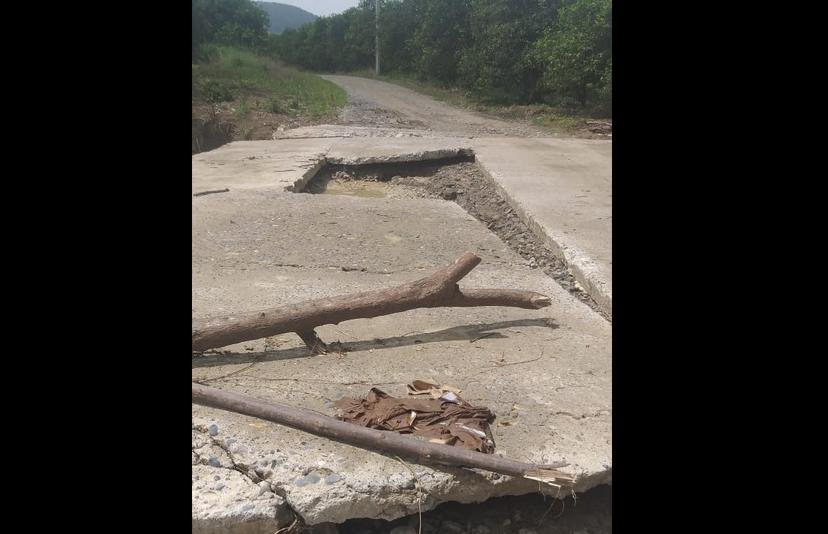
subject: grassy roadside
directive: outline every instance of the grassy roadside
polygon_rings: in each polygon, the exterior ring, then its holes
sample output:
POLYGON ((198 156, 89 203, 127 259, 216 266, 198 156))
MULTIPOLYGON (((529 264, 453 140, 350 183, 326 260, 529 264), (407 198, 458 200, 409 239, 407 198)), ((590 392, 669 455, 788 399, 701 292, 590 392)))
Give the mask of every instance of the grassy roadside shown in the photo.
POLYGON ((606 138, 611 135, 611 118, 598 117, 541 104, 500 106, 483 103, 473 97, 465 90, 455 87, 446 87, 433 83, 418 80, 414 77, 394 73, 378 76, 370 69, 348 72, 349 75, 381 80, 399 85, 429 96, 437 100, 466 110, 482 112, 507 120, 525 122, 549 131, 588 138, 606 138))
POLYGON ((272 139, 274 132, 283 129, 332 121, 346 101, 346 94, 343 89, 315 75, 304 72, 250 52, 228 47, 215 47, 208 61, 192 64, 193 153, 210 149, 232 140, 272 139))

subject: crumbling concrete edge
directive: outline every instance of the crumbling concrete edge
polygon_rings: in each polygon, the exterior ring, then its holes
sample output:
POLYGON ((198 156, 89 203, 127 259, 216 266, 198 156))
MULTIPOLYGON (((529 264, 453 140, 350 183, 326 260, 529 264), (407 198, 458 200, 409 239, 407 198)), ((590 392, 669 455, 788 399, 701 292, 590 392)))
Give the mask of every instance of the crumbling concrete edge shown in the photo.
POLYGON ((392 155, 364 156, 336 156, 330 155, 332 148, 322 155, 302 175, 293 185, 285 188, 291 192, 301 192, 319 171, 327 165, 336 165, 355 166, 360 165, 425 162, 460 157, 473 158, 485 177, 495 188, 501 196, 540 240, 545 243, 555 256, 562 260, 576 280, 604 313, 611 322, 612 315, 612 291, 598 273, 593 260, 585 253, 574 247, 563 245, 563 237, 534 219, 508 192, 492 174, 482 161, 475 157, 474 149, 467 147, 455 147, 415 152, 404 152, 392 155))
POLYGON ((409 163, 415 163, 447 159, 459 157, 471 157, 475 155, 471 148, 463 147, 452 147, 440 149, 428 150, 416 152, 400 153, 392 155, 343 157, 344 156, 328 156, 327 163, 335 165, 347 165, 354 166, 359 165, 409 163))
POLYGON ((285 188, 286 191, 291 192, 301 192, 312 178, 326 165, 327 161, 325 155, 323 154, 306 170, 298 180, 294 181, 294 184, 285 188))
POLYGON ((595 267, 594 261, 586 254, 574 247, 562 245, 564 241, 560 235, 535 220, 508 192, 499 182, 480 159, 475 158, 475 162, 485 177, 495 188, 501 196, 538 238, 547 245, 554 255, 563 261, 575 279, 611 321, 612 317, 612 293, 606 282, 602 280, 595 267))
POLYGON ((466 147, 455 147, 415 152, 401 153, 392 155, 368 156, 328 156, 330 151, 321 155, 291 186, 287 186, 286 190, 290 192, 301 192, 320 170, 329 165, 340 165, 351 166, 381 164, 416 163, 441 160, 460 157, 474 157, 473 149, 466 147))

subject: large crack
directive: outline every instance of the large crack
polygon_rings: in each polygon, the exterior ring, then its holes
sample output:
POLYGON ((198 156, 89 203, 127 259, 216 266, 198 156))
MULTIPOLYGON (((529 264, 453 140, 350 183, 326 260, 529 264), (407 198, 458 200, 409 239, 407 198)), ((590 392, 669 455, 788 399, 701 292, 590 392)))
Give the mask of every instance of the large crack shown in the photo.
MULTIPOLYGON (((193 425, 192 429, 206 435, 212 444, 222 450, 228 457, 232 465, 231 467, 220 466, 219 468, 223 468, 237 471, 247 478, 255 485, 266 480, 255 473, 254 468, 250 468, 247 464, 237 462, 234 455, 227 445, 222 441, 217 439, 209 433, 209 429, 203 425, 193 425)), ((199 462, 203 465, 211 465, 211 467, 217 467, 209 464, 209 459, 205 459, 198 451, 201 447, 193 447, 192 451, 199 458, 199 462)))
POLYGON ((483 224, 514 252, 523 258, 531 269, 538 269, 554 280, 564 289, 609 321, 611 317, 577 281, 567 263, 543 242, 487 179, 474 160, 474 155, 464 153, 456 157, 442 160, 398 162, 385 164, 349 165, 327 163, 297 191, 307 193, 324 193, 330 181, 366 180, 386 183, 389 197, 407 198, 405 189, 421 191, 427 197, 454 202, 483 224))
MULTIPOLYGON (((281 497, 285 505, 301 526, 305 524, 303 516, 293 507, 288 498, 288 494, 281 485, 274 482, 269 481, 266 476, 259 476, 253 468, 244 463, 237 461, 233 453, 225 443, 211 435, 208 428, 203 425, 193 425, 192 429, 204 434, 209 439, 211 444, 217 447, 225 453, 232 464, 231 467, 221 466, 217 467, 209 463, 209 459, 204 458, 198 451, 201 447, 193 447, 192 452, 196 455, 198 463, 202 465, 207 465, 214 468, 226 469, 238 472, 253 483, 256 486, 261 488, 260 482, 268 482, 267 491, 281 497)), ((273 520, 279 520, 275 515, 273 520)))

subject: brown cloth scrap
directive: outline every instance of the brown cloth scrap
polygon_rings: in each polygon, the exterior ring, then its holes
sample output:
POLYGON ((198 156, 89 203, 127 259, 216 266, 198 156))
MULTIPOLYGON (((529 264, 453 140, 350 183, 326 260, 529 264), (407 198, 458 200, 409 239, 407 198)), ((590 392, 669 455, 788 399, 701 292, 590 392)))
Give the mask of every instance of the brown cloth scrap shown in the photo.
POLYGON ((420 436, 430 441, 464 448, 490 454, 494 452, 495 446, 489 425, 496 418, 488 408, 473 406, 455 395, 449 396, 450 401, 444 398, 424 399, 395 398, 376 388, 372 388, 365 399, 345 398, 336 401, 335 406, 344 412, 340 419, 347 422, 370 428, 420 436))

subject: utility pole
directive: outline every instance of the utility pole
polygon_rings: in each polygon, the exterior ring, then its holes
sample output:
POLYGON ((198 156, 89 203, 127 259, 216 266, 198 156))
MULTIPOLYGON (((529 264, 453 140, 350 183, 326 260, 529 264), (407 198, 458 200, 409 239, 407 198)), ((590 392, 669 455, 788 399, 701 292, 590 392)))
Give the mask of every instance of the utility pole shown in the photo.
POLYGON ((379 24, 380 0, 375 0, 375 52, 376 56, 375 63, 375 72, 378 77, 380 73, 380 53, 379 24))

